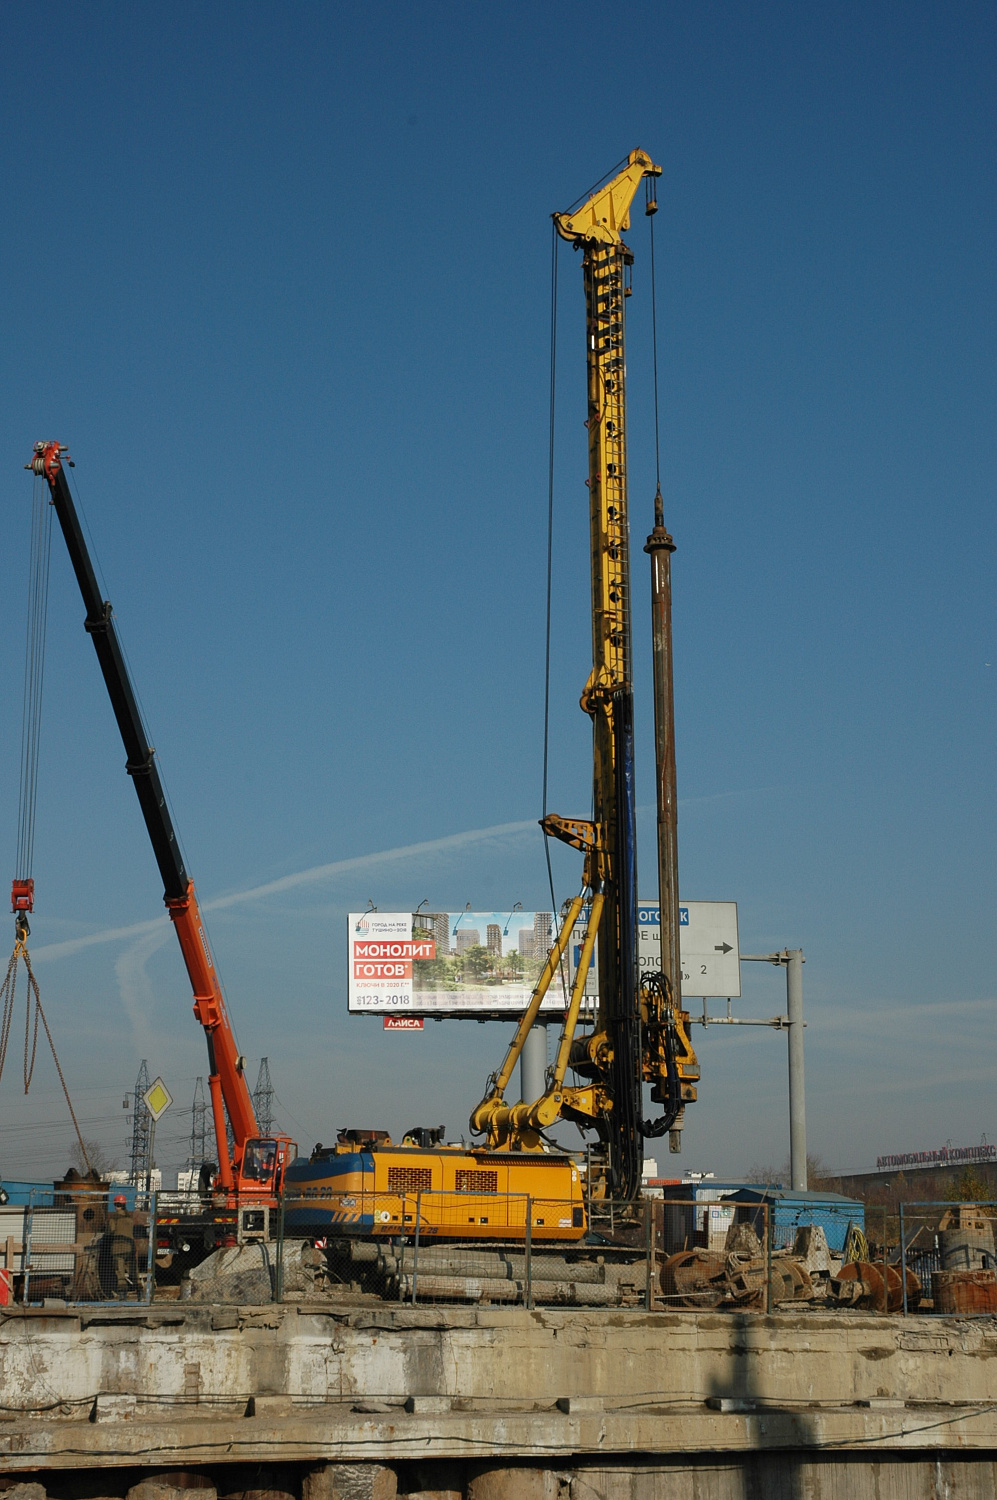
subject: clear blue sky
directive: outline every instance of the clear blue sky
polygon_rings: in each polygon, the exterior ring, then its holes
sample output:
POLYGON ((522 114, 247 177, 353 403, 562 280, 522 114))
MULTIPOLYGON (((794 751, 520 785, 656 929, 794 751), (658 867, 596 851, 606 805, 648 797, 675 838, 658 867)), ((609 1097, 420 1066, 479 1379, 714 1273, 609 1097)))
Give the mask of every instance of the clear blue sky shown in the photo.
MULTIPOLYGON (((994 111, 997 15, 988 3, 706 3, 505 5, 35 4, 3 6, 2 555, 7 648, 0 656, 0 864, 13 874, 30 481, 21 468, 38 436, 70 443, 85 508, 200 892, 250 1072, 267 1053, 286 1124, 308 1145, 343 1125, 463 1127, 509 1031, 459 1022, 391 1036, 345 1013, 345 913, 373 899, 383 909, 548 906, 541 846, 529 823, 540 814, 550 218, 637 144, 663 164, 657 223, 663 477, 674 558, 682 896, 738 900, 743 950, 805 948, 810 1143, 835 1166, 997 1132, 994 1110, 994 111)), ((161 920, 160 887, 60 540, 55 538, 36 859, 36 971, 87 1131, 124 1156, 123 1097, 144 1055, 178 1098, 160 1133, 164 1166, 182 1161, 194 1078, 207 1067, 178 956, 161 920), (68 950, 53 945, 157 920, 160 928, 68 950)), ((576 700, 589 666, 582 307, 578 262, 561 253, 551 807, 580 815, 589 807, 589 734, 576 700)), ((702 1097, 688 1117, 684 1165, 730 1174, 786 1155, 785 1040, 775 1032, 701 1031, 702 1097)), ((642 895, 655 891, 645 556, 653 490, 647 225, 636 216, 629 349, 642 895)), ((0 1089, 3 1176, 63 1168, 70 1135, 48 1061, 23 1099, 15 1043, 0 1089)), ((744 1014, 782 1010, 781 975, 746 965, 744 1014)), ((558 900, 578 879, 574 855, 557 853, 558 900)))

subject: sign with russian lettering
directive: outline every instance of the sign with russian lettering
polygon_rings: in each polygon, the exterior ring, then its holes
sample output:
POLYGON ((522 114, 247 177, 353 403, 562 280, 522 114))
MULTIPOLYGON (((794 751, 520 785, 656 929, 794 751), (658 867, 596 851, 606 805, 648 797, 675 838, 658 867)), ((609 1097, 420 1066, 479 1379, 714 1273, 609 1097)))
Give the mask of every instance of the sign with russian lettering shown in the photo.
MULTIPOLYGON (((681 901, 679 909, 679 938, 683 998, 737 998, 741 995, 737 911, 737 902, 681 901)), ((640 970, 660 970, 660 911, 656 901, 638 903, 638 954, 640 970)))
POLYGON ((424 1029, 424 1017, 411 1015, 383 1015, 383 1030, 388 1031, 408 1031, 424 1029))
MULTIPOLYGON (((425 910, 415 913, 357 912, 349 916, 349 1011, 354 1014, 513 1017, 524 1012, 558 933, 553 912, 446 912, 425 910)), ((684 996, 740 996, 736 902, 682 902, 680 909, 680 948, 684 996)), ((543 1014, 563 1015, 580 964, 586 917, 584 912, 570 939, 562 973, 555 977, 542 1006, 543 1014)), ((638 906, 638 959, 641 970, 659 968, 658 904, 641 901, 638 906)), ((594 960, 585 979, 583 1012, 590 1015, 598 1001, 597 965, 594 960)))
POLYGON ((877 1171, 921 1169, 944 1166, 997 1162, 997 1146, 985 1142, 980 1145, 962 1148, 946 1146, 936 1150, 907 1153, 891 1154, 877 1157, 877 1171))

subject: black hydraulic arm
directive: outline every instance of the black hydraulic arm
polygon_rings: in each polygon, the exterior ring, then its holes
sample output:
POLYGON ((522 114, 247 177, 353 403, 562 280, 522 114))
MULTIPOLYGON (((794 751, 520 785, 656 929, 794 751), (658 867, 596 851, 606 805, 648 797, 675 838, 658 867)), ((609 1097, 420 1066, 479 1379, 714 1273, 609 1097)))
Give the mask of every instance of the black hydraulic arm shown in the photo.
POLYGON ((85 629, 91 636, 126 753, 126 771, 132 777, 164 886, 165 900, 184 899, 190 884, 157 769, 115 629, 111 604, 103 600, 62 464, 63 449, 57 443, 39 443, 31 468, 48 480, 51 496, 86 608, 85 629))

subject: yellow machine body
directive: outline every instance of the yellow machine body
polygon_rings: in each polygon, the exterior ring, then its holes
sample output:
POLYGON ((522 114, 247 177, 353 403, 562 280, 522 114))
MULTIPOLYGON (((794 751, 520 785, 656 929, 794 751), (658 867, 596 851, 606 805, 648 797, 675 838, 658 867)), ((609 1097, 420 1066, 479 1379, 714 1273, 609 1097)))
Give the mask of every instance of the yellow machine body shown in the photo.
POLYGON ((564 1154, 496 1152, 462 1147, 419 1148, 384 1141, 348 1142, 297 1160, 286 1170, 284 1199, 286 1232, 386 1237, 413 1236, 417 1227, 421 1237, 524 1242, 528 1231, 534 1242, 579 1240, 587 1230, 581 1173, 573 1159, 564 1154))

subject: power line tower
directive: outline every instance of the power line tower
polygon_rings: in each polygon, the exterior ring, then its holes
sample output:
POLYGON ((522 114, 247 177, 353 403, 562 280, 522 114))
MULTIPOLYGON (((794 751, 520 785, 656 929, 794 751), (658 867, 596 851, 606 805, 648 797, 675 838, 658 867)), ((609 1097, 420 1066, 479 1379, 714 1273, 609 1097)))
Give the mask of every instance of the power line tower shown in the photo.
POLYGON ((262 1057, 260 1064, 256 1086, 252 1098, 259 1129, 262 1135, 270 1135, 274 1129, 273 1106, 274 1091, 269 1070, 268 1057, 262 1057))
POLYGON ((197 1077, 195 1087, 192 1112, 192 1128, 190 1142, 190 1151, 187 1164, 189 1170, 199 1170, 207 1158, 207 1110, 202 1077, 197 1077))
POLYGON ((152 1117, 144 1099, 150 1085, 147 1061, 143 1058, 134 1088, 129 1181, 136 1186, 144 1186, 151 1166, 151 1154, 152 1117))

